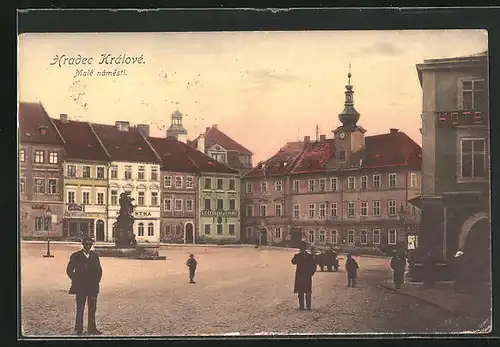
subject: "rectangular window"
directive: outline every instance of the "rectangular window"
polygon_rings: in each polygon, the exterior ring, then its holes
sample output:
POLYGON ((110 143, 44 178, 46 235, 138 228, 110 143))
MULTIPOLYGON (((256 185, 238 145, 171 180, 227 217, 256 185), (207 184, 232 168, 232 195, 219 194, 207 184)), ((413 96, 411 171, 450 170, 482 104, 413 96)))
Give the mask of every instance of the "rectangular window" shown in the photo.
POLYGON ((355 188, 355 177, 350 176, 349 178, 348 176, 348 189, 350 190, 354 190, 355 188))
POLYGON ((76 177, 76 166, 74 165, 68 165, 67 168, 67 176, 70 177, 76 177))
POLYGON ((20 163, 21 162, 25 162, 26 158, 25 153, 25 149, 20 149, 19 156, 20 163))
POLYGON ((235 235, 235 226, 236 225, 232 224, 227 225, 229 226, 229 235, 235 235))
POLYGON ((111 190, 111 205, 117 205, 118 203, 118 191, 116 190, 111 190))
POLYGON ((395 216, 396 214, 396 200, 388 200, 388 215, 391 216, 395 216))
POLYGON ((217 234, 219 235, 223 234, 223 225, 221 224, 217 224, 217 234))
POLYGON ((308 191, 310 192, 314 192, 315 190, 315 180, 313 179, 309 179, 308 182, 308 191))
POLYGON ((252 183, 246 183, 246 192, 248 193, 252 193, 252 183))
POLYGON ((49 177, 48 182, 48 193, 51 194, 57 194, 57 179, 50 179, 49 177))
POLYGON ((25 192, 25 177, 20 177, 20 192, 23 193, 25 192))
POLYGON ((210 235, 211 231, 211 225, 209 224, 205 224, 204 227, 204 234, 206 235, 210 235))
POLYGON ((380 201, 373 201, 372 204, 372 215, 375 216, 379 216, 381 215, 380 206, 380 201))
POLYGON ((361 230, 360 233, 360 244, 367 244, 367 230, 361 230))
POLYGON ((236 190, 235 179, 229 179, 229 190, 236 190))
POLYGON ((486 139, 482 138, 476 139, 461 139, 460 153, 461 173, 461 178, 469 179, 480 178, 486 178, 487 175, 486 170, 486 139))
POLYGON ((117 166, 111 166, 110 171, 111 174, 110 175, 112 179, 117 179, 118 177, 118 170, 117 166))
POLYGON ((310 230, 309 232, 308 239, 309 243, 313 244, 315 240, 315 234, 313 230, 310 230))
POLYGON ((336 218, 338 215, 338 204, 336 203, 332 203, 331 206, 331 216, 332 218, 336 218))
POLYGON ((380 244, 380 230, 378 229, 374 229, 373 232, 373 244, 380 244))
POLYGON ((300 219, 300 205, 298 204, 294 204, 293 207, 293 217, 298 219, 299 217, 300 219))
POLYGON ((283 186, 282 188, 283 182, 281 181, 276 181, 275 184, 275 191, 278 192, 282 192, 282 190, 283 186))
POLYGON ((282 204, 275 204, 275 216, 280 217, 282 216, 282 204))
POLYGON ((145 204, 145 192, 143 191, 139 191, 138 194, 138 205, 140 206, 144 206, 145 204))
POLYGON ((82 203, 85 205, 89 205, 90 203, 90 192, 86 191, 82 192, 82 203))
POLYGON ((205 178, 204 190, 205 189, 211 189, 211 182, 212 182, 211 178, 205 178))
POLYGON ((182 177, 180 176, 176 176, 175 179, 175 188, 179 189, 182 188, 182 177))
POLYGON ((261 182, 260 188, 261 192, 267 192, 267 182, 261 182))
POLYGON ((143 166, 139 166, 138 169, 138 180, 144 180, 145 178, 145 167, 143 166))
POLYGON ((324 192, 326 189, 326 179, 324 178, 320 178, 319 181, 319 191, 324 192))
POLYGON ((193 211, 193 200, 186 200, 186 211, 193 211))
POLYGON ((367 189, 367 176, 361 176, 361 186, 360 188, 364 190, 367 189))
POLYGON ((229 201, 229 210, 234 211, 235 209, 235 199, 231 199, 227 200, 229 201))
POLYGON ((164 187, 167 188, 171 188, 172 184, 172 176, 164 176, 164 187))
POLYGON ((267 205, 265 204, 261 204, 260 207, 260 216, 264 217, 267 216, 267 205))
POLYGON ((35 178, 34 181, 34 193, 37 194, 44 194, 45 192, 45 179, 41 178, 35 178))
POLYGON ((35 217, 35 231, 50 231, 51 224, 52 222, 50 217, 35 217))
POLYGON ((172 211, 172 200, 170 199, 164 199, 164 211, 172 211))
POLYGON ((315 204, 309 204, 308 207, 308 217, 310 218, 314 218, 315 216, 315 204))
POLYGON ((277 239, 281 239, 282 237, 282 228, 280 227, 276 227, 275 232, 275 238, 277 239))
POLYGON ((338 189, 338 178, 336 177, 332 177, 331 179, 330 177, 330 182, 332 192, 333 191, 337 191, 338 189))
POLYGON ((35 163, 44 163, 44 151, 40 150, 35 150, 35 163))
POLYGON ((158 206, 158 192, 151 192, 151 206, 158 206))
POLYGON ((247 205, 246 208, 246 215, 247 217, 251 217, 253 216, 254 206, 252 205, 247 205))
POLYGON ((186 188, 193 188, 193 176, 186 176, 186 188))
POLYGON ((104 176, 105 168, 100 166, 98 168, 97 166, 96 173, 97 179, 104 179, 105 177, 104 178, 105 174, 104 176))
POLYGON ((321 230, 319 236, 319 242, 321 243, 325 243, 325 231, 323 230, 321 230))
POLYGON ((355 204, 357 203, 350 201, 348 203, 348 217, 355 217, 355 204))
POLYGON ((471 80, 462 80, 462 110, 486 110, 486 92, 485 83, 484 79, 475 79, 471 80))
POLYGON ((125 165, 125 169, 124 174, 125 180, 131 180, 132 178, 132 166, 127 165, 126 167, 125 165))
POLYGON ((354 242, 354 229, 348 229, 348 237, 347 241, 349 244, 353 244, 354 242))
POLYGON ((211 210, 211 199, 207 198, 205 199, 204 200, 204 209, 207 210, 211 210))
POLYGON ((374 175, 373 176, 373 188, 380 188, 381 186, 381 176, 380 174, 376 174, 374 175))
POLYGON ((97 195, 97 205, 104 205, 104 193, 102 192, 98 192, 97 195))
POLYGON ((224 207, 223 199, 217 199, 217 210, 219 211, 223 211, 224 207))
POLYGON ((90 166, 83 166, 82 169, 82 177, 85 178, 90 178, 91 176, 91 170, 90 166))
POLYGON ((339 153, 339 161, 341 162, 345 162, 346 160, 346 151, 344 150, 340 150, 339 153))
POLYGON ((390 173, 389 176, 389 186, 392 187, 396 187, 397 181, 397 174, 395 173, 390 173))
POLYGON ((218 190, 222 190, 223 188, 223 179, 217 179, 217 188, 218 190))
POLYGON ((411 176, 410 181, 411 183, 410 184, 411 188, 417 188, 417 174, 415 173, 411 173, 410 178, 411 176))
POLYGON ((148 236, 154 236, 154 225, 153 223, 149 223, 148 226, 148 236))
POLYGON ((183 200, 181 199, 175 199, 175 211, 182 211, 183 200))
POLYGON ((319 206, 319 217, 321 218, 325 218, 326 216, 326 204, 324 203, 320 203, 319 206))
POLYGON ((68 191, 68 195, 67 193, 68 199, 68 204, 75 204, 75 192, 73 191, 68 191))
POLYGON ((158 181, 158 168, 156 167, 152 167, 151 170, 151 181, 158 181))
POLYGON ((49 163, 52 164, 58 164, 59 162, 59 153, 57 152, 49 152, 49 163))
POLYGON ((300 189, 300 181, 298 180, 294 180, 293 183, 293 192, 294 192, 298 193, 300 189))
POLYGON ((361 216, 367 216, 367 207, 368 203, 365 201, 364 201, 360 203, 361 205, 361 216))
POLYGON ((246 237, 249 238, 252 236, 253 232, 253 228, 251 227, 247 227, 246 230, 246 237))
POLYGON ((338 234, 337 230, 332 230, 332 242, 333 244, 337 244, 338 242, 338 234))
POLYGON ((388 232, 388 244, 391 245, 396 245, 397 241, 396 234, 396 229, 389 229, 388 232))

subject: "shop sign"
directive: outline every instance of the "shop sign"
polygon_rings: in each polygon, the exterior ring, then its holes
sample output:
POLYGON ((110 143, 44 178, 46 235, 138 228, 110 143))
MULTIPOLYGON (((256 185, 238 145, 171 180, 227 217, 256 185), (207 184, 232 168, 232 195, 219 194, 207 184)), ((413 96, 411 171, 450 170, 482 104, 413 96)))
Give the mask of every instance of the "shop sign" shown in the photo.
POLYGON ((70 217, 87 218, 94 218, 92 217, 99 218, 104 218, 104 215, 100 213, 94 213, 76 212, 69 212, 65 214, 66 217, 70 217))
POLYGON ((45 204, 33 204, 32 207, 32 209, 36 209, 40 210, 44 209, 43 210, 47 209, 47 205, 45 204))
POLYGON ((238 215, 238 211, 230 211, 210 210, 202 210, 201 212, 201 216, 208 217, 214 217, 218 216, 225 217, 237 217, 238 215))
POLYGON ((69 204, 68 207, 68 211, 74 211, 82 212, 86 209, 84 209, 84 205, 74 204, 69 204))

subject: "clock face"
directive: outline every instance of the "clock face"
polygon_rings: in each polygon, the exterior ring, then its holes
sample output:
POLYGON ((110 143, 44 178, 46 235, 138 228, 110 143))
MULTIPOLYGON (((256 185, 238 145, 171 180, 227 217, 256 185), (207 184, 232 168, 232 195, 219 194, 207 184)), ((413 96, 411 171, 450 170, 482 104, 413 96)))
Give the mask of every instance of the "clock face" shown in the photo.
POLYGON ((344 132, 340 132, 339 136, 340 136, 341 139, 344 139, 345 137, 345 133, 344 132))

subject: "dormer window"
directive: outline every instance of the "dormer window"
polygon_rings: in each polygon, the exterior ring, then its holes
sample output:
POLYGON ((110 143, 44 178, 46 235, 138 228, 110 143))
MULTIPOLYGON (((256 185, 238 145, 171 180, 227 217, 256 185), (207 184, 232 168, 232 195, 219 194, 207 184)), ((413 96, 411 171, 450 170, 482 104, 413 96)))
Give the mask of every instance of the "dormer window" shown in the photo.
POLYGON ((48 134, 48 127, 44 125, 42 125, 37 128, 37 129, 40 135, 44 136, 48 134))

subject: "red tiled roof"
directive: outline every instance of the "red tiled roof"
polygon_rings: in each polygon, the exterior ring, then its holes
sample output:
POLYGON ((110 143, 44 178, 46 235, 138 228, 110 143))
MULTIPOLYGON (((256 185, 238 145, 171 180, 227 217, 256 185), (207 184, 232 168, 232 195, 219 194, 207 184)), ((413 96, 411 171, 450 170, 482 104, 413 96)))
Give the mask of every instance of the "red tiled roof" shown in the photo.
POLYGON ((180 172, 207 173, 220 173, 237 174, 238 172, 214 160, 208 156, 189 146, 173 138, 161 138, 149 137, 148 139, 151 144, 162 160, 162 170, 180 172))
POLYGON ((288 142, 273 156, 264 162, 251 169, 244 177, 247 178, 270 176, 283 175, 287 173, 293 168, 298 157, 304 147, 304 143, 299 141, 297 142, 288 142))
POLYGON ((306 145, 304 150, 299 157, 291 173, 308 172, 312 170, 315 171, 319 171, 326 170, 326 165, 335 155, 335 145, 333 139, 329 139, 322 142, 312 142, 306 145))
POLYGON ((46 111, 40 103, 33 103, 21 102, 19 105, 19 120, 20 142, 26 142, 48 144, 58 145, 62 146, 63 142, 54 125, 51 121, 46 111), (40 131, 40 127, 45 127, 47 131, 45 135, 42 135, 40 131))
MULTIPOLYGON (((205 134, 205 146, 208 147, 215 145, 213 144, 217 144, 228 150, 233 150, 243 154, 251 155, 253 153, 238 143, 222 132, 216 127, 213 126, 207 130, 205 134)), ((198 140, 194 140, 192 143, 193 146, 196 146, 198 140)))
POLYGON ((111 125, 98 124, 92 123, 91 125, 95 131, 103 145, 113 161, 137 162, 152 163, 160 163, 160 161, 145 139, 135 127, 129 127, 129 131, 120 131, 115 126, 111 125))
POLYGON ((69 120, 66 122, 62 122, 58 119, 52 119, 53 122, 58 129, 65 141, 66 158, 71 159, 93 160, 100 161, 109 161, 109 158, 91 128, 88 122, 73 121, 69 120))
POLYGON ((366 137, 365 144, 365 153, 364 166, 368 168, 376 168, 396 166, 405 166, 407 165, 417 170, 421 170, 421 160, 422 150, 420 146, 416 143, 407 135, 403 132, 390 133, 366 137))

